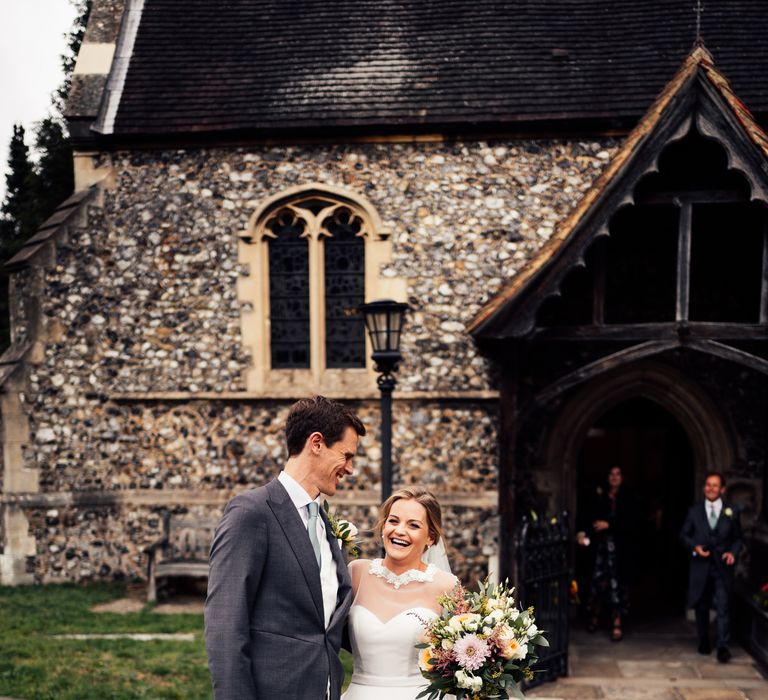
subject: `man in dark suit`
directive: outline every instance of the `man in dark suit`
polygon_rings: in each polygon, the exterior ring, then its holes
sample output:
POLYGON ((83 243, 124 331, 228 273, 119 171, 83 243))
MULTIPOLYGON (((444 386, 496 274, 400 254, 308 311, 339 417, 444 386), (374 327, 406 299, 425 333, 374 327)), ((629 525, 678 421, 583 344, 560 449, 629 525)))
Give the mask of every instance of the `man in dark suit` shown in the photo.
POLYGON ((365 428, 357 416, 341 404, 321 397, 295 403, 289 413, 285 428, 289 459, 279 477, 265 486, 239 494, 226 507, 211 548, 209 581, 205 610, 205 636, 215 700, 339 700, 344 672, 338 656, 347 613, 352 601, 351 584, 341 547, 320 504, 320 493, 332 497, 341 479, 352 472, 352 461, 365 428))
POLYGON ((715 608, 717 623, 716 647, 718 661, 725 663, 732 657, 729 649, 730 635, 730 600, 734 576, 734 564, 742 546, 741 530, 738 511, 723 500, 725 481, 722 473, 710 472, 705 479, 704 490, 705 500, 694 505, 689 509, 680 537, 691 557, 688 597, 688 606, 695 609, 700 654, 710 654, 709 627, 709 611, 711 606, 715 608))

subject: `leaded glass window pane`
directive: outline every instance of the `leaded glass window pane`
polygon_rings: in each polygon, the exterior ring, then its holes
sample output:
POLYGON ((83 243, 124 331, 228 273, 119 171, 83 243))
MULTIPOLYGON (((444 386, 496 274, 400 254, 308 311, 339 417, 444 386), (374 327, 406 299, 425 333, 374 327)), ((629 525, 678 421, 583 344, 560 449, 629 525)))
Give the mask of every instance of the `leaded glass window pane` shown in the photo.
POLYGON ((310 368, 309 273, 308 239, 301 237, 305 228, 305 222, 288 209, 280 211, 266 226, 277 237, 269 239, 269 281, 271 364, 272 368, 310 368))
POLYGON ((326 366, 330 368, 359 368, 365 366, 365 335, 364 320, 358 310, 359 305, 364 303, 365 289, 364 254, 364 242, 360 234, 362 221, 347 208, 340 208, 325 223, 325 228, 332 235, 324 240, 325 276, 326 366))

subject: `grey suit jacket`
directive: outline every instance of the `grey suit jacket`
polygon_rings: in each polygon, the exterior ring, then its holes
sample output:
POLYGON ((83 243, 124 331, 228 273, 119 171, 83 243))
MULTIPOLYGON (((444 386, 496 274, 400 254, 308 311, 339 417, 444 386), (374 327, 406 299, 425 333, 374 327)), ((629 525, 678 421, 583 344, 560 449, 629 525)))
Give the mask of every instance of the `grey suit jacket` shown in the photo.
POLYGON ((351 584, 343 556, 323 513, 339 580, 337 607, 325 629, 320 573, 306 529, 292 501, 278 479, 265 486, 239 495, 227 505, 216 532, 210 553, 210 569, 205 610, 205 636, 215 700, 324 700, 329 679, 331 700, 339 699, 344 671, 338 657, 345 620, 352 601, 351 584))

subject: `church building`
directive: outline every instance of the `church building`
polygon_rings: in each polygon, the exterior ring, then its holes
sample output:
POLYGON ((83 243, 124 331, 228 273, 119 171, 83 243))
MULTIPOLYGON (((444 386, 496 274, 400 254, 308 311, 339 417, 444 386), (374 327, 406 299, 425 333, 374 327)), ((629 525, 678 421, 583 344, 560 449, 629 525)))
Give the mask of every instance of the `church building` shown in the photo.
POLYGON ((492 573, 515 577, 520 522, 563 518, 571 538, 587 498, 617 464, 641 506, 639 527, 647 534, 639 592, 672 614, 683 614, 687 566, 676 535, 709 470, 723 471, 749 541, 739 571, 752 582, 768 574, 768 127, 768 14, 756 0, 710 3, 697 14, 690 0, 397 1, 95 0, 75 69, 67 115, 75 156, 76 190, 9 264, 13 343, 0 360, 0 584, 142 578, 168 513, 215 519, 232 495, 275 478, 287 457, 281 428, 294 400, 318 393, 350 404, 368 426, 353 476, 345 480, 332 506, 364 530, 372 525, 381 494, 380 396, 359 305, 381 298, 408 303, 393 408, 394 485, 424 484, 443 502, 449 558, 466 584, 492 573))

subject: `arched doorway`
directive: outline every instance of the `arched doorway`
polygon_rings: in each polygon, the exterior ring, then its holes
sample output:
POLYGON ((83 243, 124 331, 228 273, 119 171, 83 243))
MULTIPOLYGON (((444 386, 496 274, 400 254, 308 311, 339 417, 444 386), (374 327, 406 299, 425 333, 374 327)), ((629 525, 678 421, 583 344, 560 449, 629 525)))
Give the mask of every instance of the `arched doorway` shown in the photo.
MULTIPOLYGON (((576 522, 587 523, 591 517, 590 508, 596 488, 604 488, 607 473, 614 466, 620 466, 624 477, 623 489, 629 494, 633 508, 632 524, 628 544, 632 551, 623 553, 628 557, 630 578, 629 596, 633 618, 645 620, 660 616, 680 615, 684 613, 688 561, 682 556, 678 542, 678 534, 694 494, 694 457, 688 437, 675 417, 655 401, 644 398, 631 398, 608 410, 586 431, 577 459, 576 522)), ((588 552, 577 552, 577 559, 584 579, 583 590, 588 591, 588 552)))

